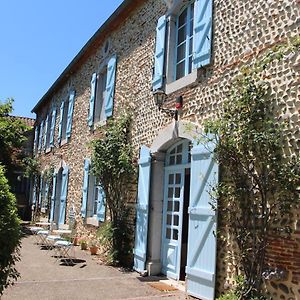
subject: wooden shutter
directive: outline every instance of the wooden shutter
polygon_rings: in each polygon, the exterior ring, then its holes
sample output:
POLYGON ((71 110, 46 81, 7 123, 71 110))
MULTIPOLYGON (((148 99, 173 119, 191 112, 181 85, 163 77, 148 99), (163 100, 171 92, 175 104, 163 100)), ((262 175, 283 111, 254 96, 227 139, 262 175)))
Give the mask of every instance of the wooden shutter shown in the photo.
POLYGON ((71 91, 69 97, 68 112, 67 119, 66 136, 68 140, 71 136, 72 127, 73 113, 74 107, 75 91, 71 91))
POLYGON ((38 204, 40 208, 41 206, 43 194, 43 177, 44 176, 40 175, 40 184, 39 191, 38 204))
POLYGON ((106 203, 105 199, 105 195, 104 191, 101 186, 99 186, 98 191, 98 197, 97 214, 97 218, 100 222, 104 222, 105 220, 106 203))
POLYGON ((188 210, 189 216, 188 250, 186 272, 187 291, 190 295, 204 299, 214 299, 215 289, 216 265, 216 248, 217 244, 216 237, 217 222, 216 217, 216 211, 212 208, 213 199, 211 199, 211 191, 218 181, 218 166, 213 157, 213 152, 214 147, 212 143, 208 143, 205 145, 195 143, 191 151, 191 174, 190 197, 190 205, 188 210))
POLYGON ((112 116, 113 111, 114 95, 115 88, 116 70, 116 64, 117 62, 116 55, 115 55, 110 58, 110 59, 107 66, 107 79, 106 84, 105 103, 105 114, 107 118, 111 116, 112 116))
POLYGON ((37 150, 38 136, 38 127, 35 123, 35 131, 34 140, 33 153, 35 154, 37 150))
POLYGON ((84 219, 86 216, 87 205, 88 197, 89 178, 90 162, 90 160, 89 159, 85 159, 84 162, 84 169, 83 180, 82 199, 81 214, 84 219))
POLYGON ((43 205, 46 210, 48 207, 48 203, 49 187, 49 183, 47 179, 44 184, 44 205, 43 205))
POLYGON ((32 197, 32 204, 36 204, 37 200, 36 202, 37 192, 37 183, 36 176, 34 176, 33 181, 32 197))
POLYGON ((68 189, 68 181, 69 169, 68 167, 64 167, 62 173, 61 189, 60 202, 60 208, 59 221, 59 225, 65 223, 66 208, 66 204, 68 189))
POLYGON ((47 143, 47 135, 49 128, 48 130, 49 115, 47 115, 45 122, 45 127, 43 141, 43 147, 44 151, 46 151, 47 143))
POLYGON ((51 129, 50 130, 50 139, 49 143, 50 147, 54 147, 54 136, 56 121, 56 108, 53 108, 52 113, 51 129))
POLYGON ((148 211, 150 188, 151 157, 150 149, 144 146, 142 146, 140 151, 139 166, 138 192, 138 196, 136 208, 137 209, 136 226, 135 238, 134 257, 134 269, 139 272, 144 272, 145 268, 147 249, 148 222, 148 211))
POLYGON ((63 123, 64 107, 64 102, 63 100, 60 106, 60 117, 59 121, 58 136, 58 142, 60 145, 62 138, 62 129, 63 123))
POLYGON ((212 0, 196 0, 194 7, 194 27, 193 50, 193 69, 199 68, 204 66, 210 64, 211 60, 212 36, 212 0))
POLYGON ((90 102, 89 109, 88 124, 91 128, 93 126, 94 122, 94 115, 95 101, 96 93, 97 77, 97 73, 93 73, 91 81, 91 91, 90 102))
POLYGON ((166 16, 161 16, 163 17, 160 17, 157 24, 156 33, 156 37, 155 58, 154 72, 153 79, 153 91, 157 90, 162 88, 164 79, 164 73, 165 51, 165 47, 166 25, 166 16))
POLYGON ((56 189, 57 177, 57 173, 54 173, 53 176, 53 185, 51 199, 50 217, 50 222, 53 222, 54 218, 54 212, 56 196, 56 189))
POLYGON ((39 140, 38 147, 39 152, 42 150, 43 136, 44 121, 42 120, 40 124, 39 140))

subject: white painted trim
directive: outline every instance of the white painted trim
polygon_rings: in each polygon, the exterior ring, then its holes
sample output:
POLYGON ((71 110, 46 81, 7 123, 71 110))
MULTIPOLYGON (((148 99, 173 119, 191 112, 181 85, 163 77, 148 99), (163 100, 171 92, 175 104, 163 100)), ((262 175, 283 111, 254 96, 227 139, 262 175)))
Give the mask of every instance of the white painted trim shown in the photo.
POLYGON ((174 122, 170 124, 160 131, 157 136, 154 140, 152 144, 150 149, 152 154, 161 151, 165 151, 173 144, 176 139, 180 138, 184 138, 192 141, 196 138, 195 137, 199 135, 199 126, 193 123, 185 121, 172 121, 174 122))
POLYGON ((194 69, 191 73, 179 79, 168 84, 166 84, 166 94, 168 95, 177 91, 183 88, 196 82, 197 80, 197 69, 194 69))
POLYGON ((99 222, 95 216, 91 217, 86 218, 86 223, 87 225, 91 225, 97 227, 99 227, 99 222))

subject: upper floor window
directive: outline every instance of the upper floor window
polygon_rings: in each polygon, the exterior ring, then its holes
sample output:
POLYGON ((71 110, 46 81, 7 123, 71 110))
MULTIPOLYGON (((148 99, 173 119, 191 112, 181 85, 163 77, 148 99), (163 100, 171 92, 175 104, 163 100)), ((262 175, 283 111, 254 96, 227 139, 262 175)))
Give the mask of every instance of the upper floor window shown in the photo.
POLYGON ((99 72, 93 74, 91 81, 91 93, 89 111, 88 120, 88 124, 92 129, 95 124, 104 122, 108 117, 112 116, 113 111, 114 93, 115 87, 116 65, 116 56, 114 55, 109 59, 107 63, 103 64, 99 72))
POLYGON ((62 102, 60 108, 60 119, 59 124, 58 141, 60 145, 63 141, 67 141, 71 136, 72 127, 73 115, 74 104, 75 96, 75 91, 71 91, 68 96, 62 102))
POLYGON ((212 0, 194 0, 187 3, 183 1, 174 1, 172 6, 166 15, 159 18, 156 30, 156 37, 155 60, 153 82, 153 91, 163 89, 168 94, 176 90, 194 82, 197 80, 197 69, 210 64, 211 60, 212 32, 212 0))
POLYGON ((187 7, 183 11, 177 18, 176 27, 176 69, 175 67, 176 73, 175 78, 176 80, 192 72, 192 67, 193 45, 193 32, 194 2, 187 7))

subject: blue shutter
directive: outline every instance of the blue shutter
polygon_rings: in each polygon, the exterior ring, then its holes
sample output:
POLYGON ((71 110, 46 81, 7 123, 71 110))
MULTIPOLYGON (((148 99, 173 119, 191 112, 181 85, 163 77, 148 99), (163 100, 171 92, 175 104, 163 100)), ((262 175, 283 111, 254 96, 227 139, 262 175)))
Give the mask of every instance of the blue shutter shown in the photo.
POLYGON ((199 68, 204 66, 210 64, 211 60, 212 36, 212 0, 196 0, 194 8, 194 27, 193 50, 193 69, 199 68))
POLYGON ((134 269, 139 272, 144 272, 145 268, 147 249, 148 220, 148 211, 150 188, 151 157, 150 149, 144 146, 142 146, 140 151, 139 166, 138 192, 138 196, 136 210, 137 208, 136 227, 135 237, 134 260, 134 269))
POLYGON ((43 206, 46 210, 48 207, 48 202, 49 188, 49 184, 47 179, 44 184, 45 184, 44 187, 44 204, 43 206))
POLYGON ((89 109, 88 124, 91 128, 93 126, 94 120, 94 111, 95 101, 96 93, 97 77, 97 73, 93 73, 91 81, 91 91, 90 102, 89 109))
POLYGON ((83 184, 83 190, 82 199, 81 214, 84 219, 86 217, 86 213, 88 197, 89 178, 90 162, 90 160, 89 159, 85 159, 84 162, 84 167, 83 184))
POLYGON ((204 145, 195 143, 191 151, 191 172, 190 195, 190 202, 188 210, 189 215, 188 250, 186 272, 187 292, 191 295, 203 299, 214 299, 215 290, 216 268, 216 245, 217 247, 216 233, 217 227, 216 212, 212 206, 215 200, 211 198, 211 190, 218 182, 218 166, 213 156, 214 145, 210 142, 204 145))
POLYGON ((38 204, 40 208, 42 202, 43 188, 43 178, 41 174, 40 176, 40 184, 39 193, 38 204))
POLYGON ((54 173, 53 176, 53 185, 51 198, 51 202, 50 217, 50 222, 53 222, 54 218, 54 214, 56 195, 56 189, 57 177, 57 173, 54 173))
POLYGON ((107 79, 106 84, 105 103, 105 114, 107 118, 111 116, 112 116, 113 111, 114 95, 115 88, 116 68, 116 64, 117 62, 116 55, 115 55, 110 58, 110 59, 107 66, 107 79))
POLYGON ((38 137, 38 127, 39 126, 35 125, 35 131, 34 140, 33 153, 35 154, 37 149, 38 137))
POLYGON ((37 195, 36 191, 37 193, 37 183, 36 176, 34 176, 33 181, 32 197, 32 204, 36 204, 36 199, 37 195))
POLYGON ((50 147, 54 147, 54 136, 56 121, 56 108, 53 108, 52 113, 51 129, 50 130, 50 142, 49 140, 50 147))
POLYGON ((74 103, 75 95, 75 91, 71 91, 69 97, 68 114, 67 119, 66 136, 68 138, 72 137, 71 136, 72 126, 73 115, 74 103))
POLYGON ((153 91, 157 90, 162 88, 164 79, 164 72, 165 50, 165 46, 166 24, 166 16, 161 16, 163 17, 160 17, 157 24, 156 33, 156 38, 155 59, 154 71, 153 82, 153 91))
POLYGON ((62 138, 62 127, 63 123, 64 107, 64 102, 63 100, 60 106, 60 117, 59 121, 58 136, 58 142, 60 145, 62 138))
POLYGON ((99 186, 98 191, 98 197, 97 214, 97 218, 100 222, 104 222, 105 220, 105 214, 106 206, 105 195, 104 191, 101 186, 99 186))
POLYGON ((60 208, 59 221, 59 225, 65 223, 66 207, 67 194, 68 190, 68 182, 69 168, 67 167, 65 167, 62 172, 61 188, 60 203, 60 208))
POLYGON ((43 139, 43 129, 44 121, 42 120, 40 124, 39 140, 38 146, 38 150, 41 151, 42 147, 43 139))
POLYGON ((47 134, 49 129, 48 127, 49 115, 47 115, 45 122, 45 128, 44 132, 43 147, 44 151, 46 150, 47 144, 47 134))

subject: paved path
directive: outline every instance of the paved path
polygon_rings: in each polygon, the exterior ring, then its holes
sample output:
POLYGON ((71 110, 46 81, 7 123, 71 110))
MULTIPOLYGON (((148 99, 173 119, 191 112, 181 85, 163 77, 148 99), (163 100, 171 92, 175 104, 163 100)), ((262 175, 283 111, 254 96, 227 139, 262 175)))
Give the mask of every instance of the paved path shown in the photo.
POLYGON ((112 267, 102 265, 87 252, 83 251, 76 247, 75 253, 77 258, 81 259, 81 262, 73 266, 68 266, 61 263, 51 256, 53 250, 49 251, 43 250, 36 244, 33 236, 25 236, 22 241, 21 260, 17 265, 17 269, 21 273, 21 277, 14 286, 7 289, 3 295, 2 300, 10 300, 53 299, 57 300, 66 299, 101 299, 99 300, 114 299, 141 300, 147 299, 151 300, 160 299, 185 299, 184 293, 178 291, 173 291, 163 292, 150 286, 146 278, 140 278, 136 272, 124 272, 112 267))

